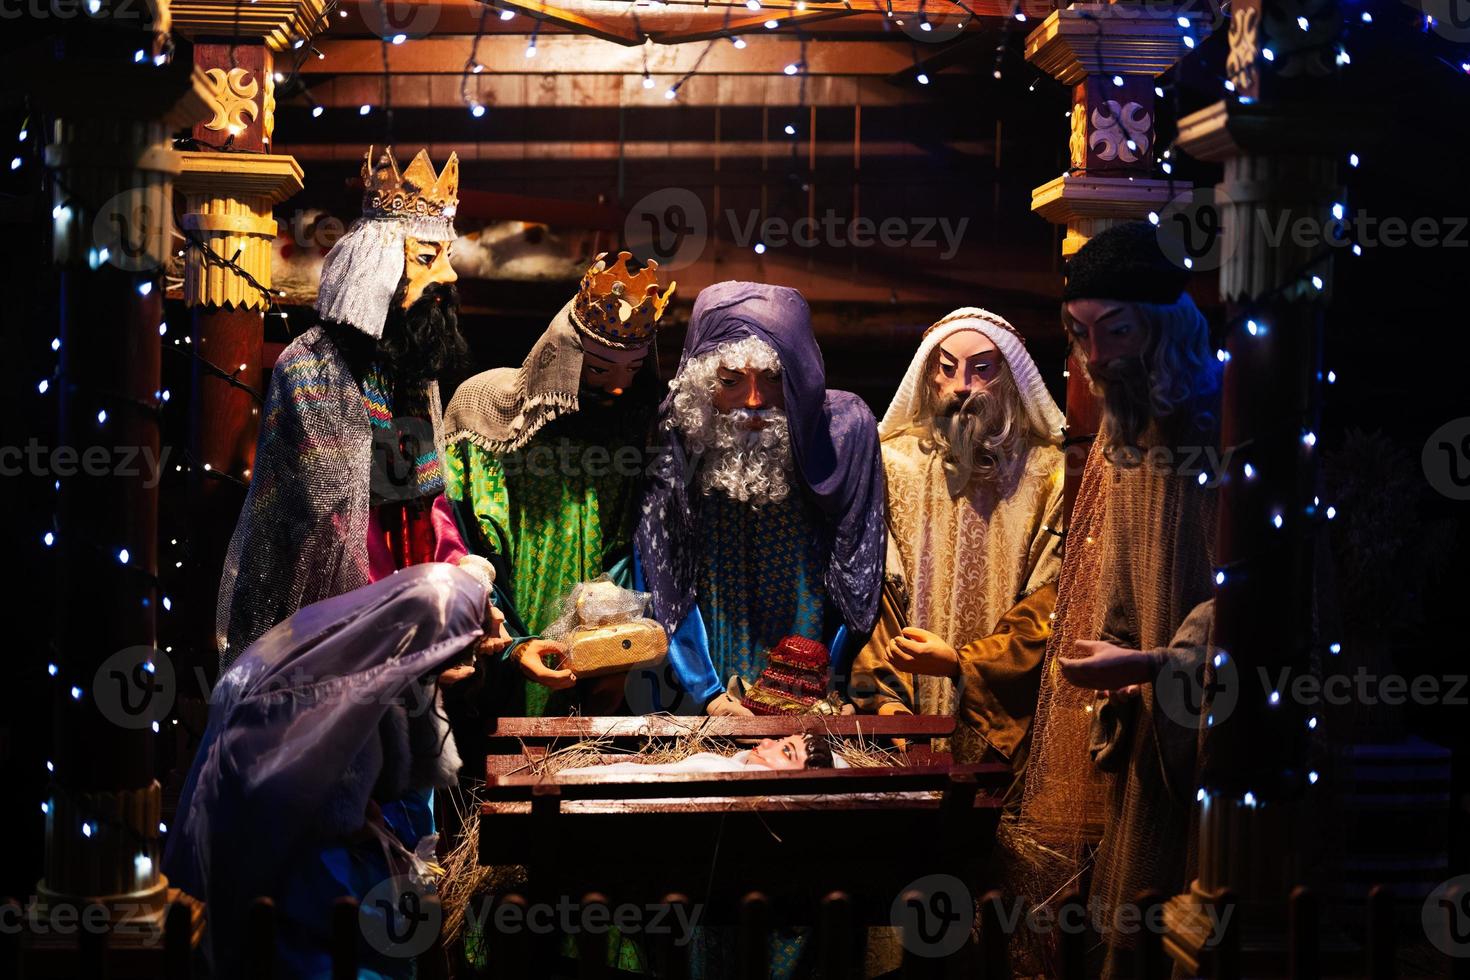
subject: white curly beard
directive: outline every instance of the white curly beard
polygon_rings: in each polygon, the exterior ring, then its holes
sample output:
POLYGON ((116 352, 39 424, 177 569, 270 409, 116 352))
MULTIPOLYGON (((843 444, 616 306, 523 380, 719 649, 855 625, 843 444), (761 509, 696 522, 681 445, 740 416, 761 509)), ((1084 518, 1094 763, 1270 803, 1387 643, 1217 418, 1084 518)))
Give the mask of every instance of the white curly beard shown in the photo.
POLYGON ((701 490, 706 493, 719 492, 737 501, 757 506, 784 500, 790 493, 793 468, 788 420, 785 411, 778 409, 753 410, 737 409, 724 413, 714 413, 704 439, 706 449, 701 459, 697 478, 701 490), (763 429, 748 428, 750 421, 758 418, 767 423, 763 429))

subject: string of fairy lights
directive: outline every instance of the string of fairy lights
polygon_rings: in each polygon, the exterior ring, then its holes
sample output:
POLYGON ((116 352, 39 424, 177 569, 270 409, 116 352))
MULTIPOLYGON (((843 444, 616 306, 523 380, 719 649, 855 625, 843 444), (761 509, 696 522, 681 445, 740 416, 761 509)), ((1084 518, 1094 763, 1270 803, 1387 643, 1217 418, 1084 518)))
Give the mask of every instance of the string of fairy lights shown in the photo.
MULTIPOLYGON (((1227 333, 1250 339, 1267 336, 1273 328, 1266 311, 1283 298, 1325 293, 1327 285, 1324 275, 1333 258, 1345 249, 1356 258, 1364 255, 1363 246, 1350 238, 1309 258, 1273 292, 1255 299, 1226 325, 1227 333)), ((40 537, 44 547, 81 547, 112 560, 147 582, 145 605, 157 591, 163 611, 173 611, 172 598, 163 591, 159 576, 139 566, 126 543, 102 544, 81 539, 56 525, 56 520, 40 537)), ((1373 13, 1363 10, 1347 16, 1332 39, 1290 49, 1291 57, 1327 53, 1338 70, 1352 66, 1353 32, 1374 27, 1373 13)), ((161 387, 151 399, 138 399, 113 391, 94 390, 87 393, 97 401, 96 426, 105 428, 119 410, 142 412, 159 419, 171 400, 170 390, 161 387)), ((1339 515, 1335 506, 1314 495, 1310 503, 1275 508, 1269 519, 1275 529, 1287 531, 1293 527, 1315 533, 1339 515)), ((484 117, 487 107, 469 92, 471 80, 487 70, 478 57, 488 18, 493 12, 501 22, 513 19, 517 12, 488 6, 481 12, 460 87, 461 96, 474 118, 484 117)), ((289 319, 276 300, 286 295, 264 286, 238 264, 239 254, 228 258, 218 255, 198 236, 188 235, 185 247, 197 250, 204 262, 224 267, 259 292, 266 301, 265 315, 289 319)), ((345 19, 349 14, 337 0, 332 0, 318 30, 290 41, 293 62, 288 71, 275 73, 277 86, 289 87, 299 82, 306 59, 327 57, 313 42, 326 30, 332 12, 345 19)), ((163 347, 195 360, 207 375, 249 393, 257 408, 264 402, 260 391, 241 379, 248 365, 229 369, 213 363, 196 351, 190 337, 184 336, 163 347)), ((725 31, 709 41, 692 66, 665 89, 665 99, 676 100, 681 87, 694 76, 715 44, 724 41, 738 50, 748 46, 742 34, 730 31, 728 7, 725 31)), ((24 117, 17 133, 18 152, 9 159, 9 171, 19 171, 25 166, 27 146, 39 157, 39 140, 32 142, 32 119, 24 117)), ((996 50, 993 76, 999 80, 1010 36, 1009 25, 1027 20, 1018 3, 1004 20, 996 50)), ((64 196, 51 212, 54 220, 63 220, 78 206, 87 214, 98 213, 67 188, 61 177, 52 174, 64 196)), ((186 462, 176 465, 175 473, 199 471, 244 488, 249 474, 223 473, 186 455, 186 462)), ((87 695, 80 679, 67 676, 54 658, 46 663, 47 674, 62 686, 74 702, 87 695)), ((1179 19, 1181 55, 1186 58, 1199 50, 1198 25, 1183 15, 1179 19)), ((131 57, 135 63, 151 62, 160 67, 169 63, 174 52, 171 38, 163 37, 156 55, 139 48, 131 57)), ((1155 156, 1156 173, 1173 182, 1178 135, 1155 156)), ((1304 418, 1289 421, 1297 429, 1304 452, 1314 452, 1317 446, 1316 419, 1304 418)), ((41 398, 70 385, 58 366, 35 384, 41 398)), ((1351 211, 1346 197, 1330 206, 1331 225, 1350 235, 1351 211)), ((804 102, 808 39, 800 33, 801 58, 785 67, 784 74, 802 76, 804 102)), ((1154 94, 1161 102, 1172 97, 1177 119, 1181 94, 1179 85, 1160 80, 1154 94)), ((384 38, 384 106, 391 119, 387 85, 387 47, 407 42, 405 33, 384 38)), ((645 88, 655 87, 647 58, 655 38, 644 33, 642 81, 645 88)), ((1470 75, 1470 56, 1458 60, 1434 56, 1448 70, 1470 75)), ((1237 565, 1222 565, 1215 570, 1215 584, 1222 587, 1243 569, 1237 565)), ((1339 640, 1314 641, 1313 649, 1337 658, 1344 648, 1339 640)), ((534 18, 525 53, 527 60, 535 58, 541 18, 534 18)), ((96 247, 87 256, 91 269, 99 268, 112 258, 105 247, 96 247)), ((1277 62, 1277 52, 1269 46, 1262 48, 1257 70, 1265 71, 1277 62)), ((913 81, 926 86, 930 81, 915 46, 913 81)), ((1231 78, 1216 78, 1225 93, 1248 105, 1250 98, 1237 94, 1231 78)), ((1240 473, 1247 482, 1259 479, 1261 474, 1255 464, 1246 460, 1240 473)), ((326 109, 302 86, 313 118, 320 118, 326 109)), ((156 286, 154 277, 143 277, 136 285, 139 295, 148 296, 156 286)), ((1331 387, 1339 379, 1335 370, 1318 371, 1316 381, 1331 387)), ((1309 36, 1317 26, 1305 14, 1296 21, 1300 31, 1309 36)), ((1352 151, 1343 158, 1350 172, 1360 167, 1363 158, 1352 151)), ((929 33, 929 18, 922 3, 918 11, 920 30, 929 33)), ((1273 709, 1283 703, 1282 692, 1272 689, 1266 696, 1273 709)), ((958 0, 952 3, 967 14, 960 29, 967 27, 975 12, 958 0)), ((1310 714, 1305 723, 1312 732, 1320 732, 1320 718, 1310 714)), ((1421 25, 1425 32, 1435 28, 1434 17, 1425 14, 1421 25)), ((81 829, 87 838, 99 831, 93 820, 81 829)), ((182 549, 187 558, 188 544, 173 536, 169 545, 182 549)), ((1229 351, 1223 347, 1215 353, 1222 365, 1230 360, 1229 351)), ((58 336, 50 341, 51 353, 60 354, 62 342, 58 336)), ((1223 650, 1216 654, 1215 668, 1223 666, 1229 654, 1223 650)), ((1321 774, 1313 768, 1305 776, 1315 786, 1321 774)), ((790 123, 783 128, 787 136, 797 137, 798 129, 790 123)), ((773 31, 782 25, 772 18, 761 26, 773 31)), ((753 11, 764 9, 758 0, 748 0, 746 6, 753 11)), ((1248 791, 1242 802, 1251 807, 1259 802, 1248 791)), ((159 323, 159 336, 167 336, 167 321, 159 323)), ((175 558, 174 569, 183 569, 185 558, 175 558)), ((883 21, 896 17, 890 3, 883 21)), ((1044 76, 1039 76, 1027 90, 1033 93, 1044 76)), ((367 103, 358 110, 364 116, 373 110, 367 103)), ((1121 75, 1112 77, 1112 84, 1122 87, 1121 75)), ((210 149, 232 150, 228 138, 224 145, 210 149)), ((54 762, 46 762, 47 771, 54 774, 54 762)), ((51 811, 49 801, 41 804, 44 813, 51 811)), ((152 730, 157 734, 162 726, 154 720, 152 730)), ((806 6, 798 0, 793 9, 800 11, 806 6)), ((1229 450, 1244 450, 1250 447, 1236 445, 1229 450)), ((1158 213, 1149 216, 1157 224, 1158 213)), ((1064 177, 1078 172, 1074 167, 1064 177)), ((59 478, 53 488, 60 490, 59 478)))

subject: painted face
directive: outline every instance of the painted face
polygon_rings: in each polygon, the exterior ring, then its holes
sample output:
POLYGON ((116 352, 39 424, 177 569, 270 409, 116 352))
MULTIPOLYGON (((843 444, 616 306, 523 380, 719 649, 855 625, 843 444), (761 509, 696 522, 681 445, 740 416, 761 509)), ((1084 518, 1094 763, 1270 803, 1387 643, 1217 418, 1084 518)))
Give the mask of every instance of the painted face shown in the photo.
POLYGON ((621 350, 598 343, 586 337, 581 337, 584 354, 580 383, 582 387, 603 393, 610 398, 619 397, 630 388, 648 356, 648 347, 643 347, 627 350, 621 350))
MULTIPOLYGON (((736 409, 785 409, 781 371, 752 368, 732 369, 721 365, 718 370, 713 397, 713 405, 717 412, 726 413, 736 409)), ((753 429, 765 428, 767 422, 753 418, 748 425, 753 429)))
POLYGON ((763 739, 751 752, 751 757, 770 769, 777 770, 805 769, 807 759, 806 741, 802 735, 792 735, 779 740, 763 739))
POLYGON ((965 396, 983 389, 1001 373, 1002 357, 992 340, 976 330, 961 330, 941 342, 936 351, 936 365, 932 380, 941 402, 955 396, 965 396))
POLYGON ((1104 373, 1111 362, 1142 356, 1147 344, 1147 333, 1136 307, 1132 304, 1109 300, 1088 300, 1072 300, 1065 305, 1071 321, 1072 340, 1085 358, 1088 370, 1095 378, 1104 373))
POLYGON ((411 307, 423 294, 427 286, 437 283, 454 283, 458 278, 449 261, 451 242, 425 241, 409 236, 405 240, 405 274, 406 284, 402 304, 404 309, 411 307))

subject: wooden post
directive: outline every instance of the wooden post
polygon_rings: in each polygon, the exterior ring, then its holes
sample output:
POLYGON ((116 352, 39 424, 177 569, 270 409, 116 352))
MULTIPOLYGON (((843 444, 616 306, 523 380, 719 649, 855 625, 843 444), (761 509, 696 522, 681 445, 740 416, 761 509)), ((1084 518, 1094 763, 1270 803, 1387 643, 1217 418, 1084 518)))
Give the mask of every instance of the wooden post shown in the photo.
MULTIPOLYGON (((169 133, 204 112, 204 86, 191 67, 162 58, 169 17, 167 0, 129 6, 101 0, 90 16, 58 25, 56 36, 36 47, 16 77, 27 80, 34 109, 49 121, 45 160, 52 193, 52 260, 60 272, 58 442, 86 460, 102 460, 59 482, 51 542, 59 553, 54 616, 54 753, 47 796, 45 875, 36 887, 40 906, 107 912, 107 931, 84 930, 82 938, 89 973, 118 946, 140 946, 163 931, 168 899, 167 880, 160 874, 162 793, 153 771, 153 739, 148 712, 161 680, 138 701, 117 690, 151 661, 160 595, 156 579, 157 481, 153 472, 121 460, 159 459, 161 270, 169 245, 172 186, 179 164, 169 145, 169 133), (140 929, 111 929, 124 916, 140 929)), ((24 959, 39 958, 61 947, 36 939, 24 959)))
POLYGON ((1337 156, 1346 153, 1348 106, 1339 110, 1334 49, 1320 38, 1337 36, 1338 5, 1324 2, 1301 19, 1280 0, 1244 0, 1232 6, 1227 73, 1235 91, 1225 100, 1180 120, 1179 147, 1196 158, 1223 163, 1224 178, 1216 193, 1221 242, 1220 283, 1228 314, 1221 435, 1225 475, 1220 488, 1214 641, 1219 653, 1209 675, 1215 705, 1235 701, 1228 711, 1208 708, 1203 760, 1198 879, 1167 905, 1170 951, 1186 968, 1196 953, 1201 897, 1227 889, 1238 898, 1233 948, 1249 948, 1265 962, 1279 962, 1287 939, 1280 925, 1308 843, 1296 837, 1310 783, 1308 707, 1270 686, 1284 673, 1295 679, 1308 671, 1313 642, 1312 559, 1327 503, 1317 500, 1317 438, 1323 383, 1321 348, 1323 310, 1332 292, 1332 257, 1339 249, 1320 239, 1274 235, 1272 229, 1311 220, 1330 235, 1337 192, 1337 156))
POLYGON ((193 566, 179 585, 186 622, 174 659, 213 678, 218 657, 215 617, 218 582, 226 551, 251 474, 263 392, 263 311, 269 307, 272 244, 278 229, 271 209, 303 188, 303 171, 291 156, 270 154, 275 105, 274 58, 295 39, 317 32, 324 17, 325 0, 296 0, 235 10, 228 5, 194 0, 175 5, 174 28, 194 39, 194 60, 209 82, 210 112, 193 127, 196 150, 179 154, 184 164, 176 183, 185 200, 181 231, 185 239, 184 300, 192 315, 189 342, 177 337, 172 342, 194 358, 191 380, 191 422, 187 438, 190 461, 187 552, 193 566))
MULTIPOLYGON (((1052 12, 1026 39, 1026 59, 1073 90, 1068 172, 1033 190, 1032 210, 1050 222, 1067 228, 1061 252, 1067 259, 1092 237, 1115 224, 1138 219, 1163 208, 1174 196, 1191 191, 1190 183, 1157 178, 1154 160, 1156 115, 1155 78, 1173 66, 1183 52, 1179 12, 1135 3, 1075 3, 1052 12)), ((1089 447, 1101 417, 1080 365, 1069 355, 1067 371, 1067 466, 1065 484, 1065 514, 1069 517, 1089 447)), ((1193 30, 1197 30, 1198 13, 1185 12, 1193 30)))

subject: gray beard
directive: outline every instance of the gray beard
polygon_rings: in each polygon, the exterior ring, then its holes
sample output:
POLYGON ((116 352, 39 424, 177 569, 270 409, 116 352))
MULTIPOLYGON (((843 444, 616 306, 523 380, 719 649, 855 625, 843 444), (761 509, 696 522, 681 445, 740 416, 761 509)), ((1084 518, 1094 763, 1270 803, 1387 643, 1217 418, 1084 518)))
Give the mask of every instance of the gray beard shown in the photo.
POLYGON ((999 436, 1004 420, 984 410, 985 399, 993 396, 982 390, 965 398, 952 398, 927 422, 928 435, 921 438, 921 448, 940 453, 950 497, 960 497, 973 482, 997 481, 1007 468, 990 447, 999 436))
POLYGON ((699 487, 705 494, 717 492, 736 501, 758 506, 783 500, 789 495, 794 471, 787 415, 780 409, 753 410, 737 409, 713 415, 706 449, 701 458, 698 474, 699 487), (753 418, 762 418, 768 423, 764 429, 751 430, 745 425, 753 418))

